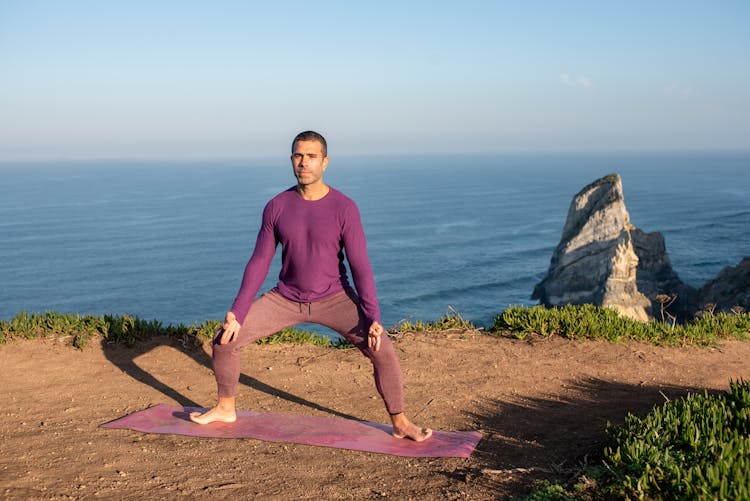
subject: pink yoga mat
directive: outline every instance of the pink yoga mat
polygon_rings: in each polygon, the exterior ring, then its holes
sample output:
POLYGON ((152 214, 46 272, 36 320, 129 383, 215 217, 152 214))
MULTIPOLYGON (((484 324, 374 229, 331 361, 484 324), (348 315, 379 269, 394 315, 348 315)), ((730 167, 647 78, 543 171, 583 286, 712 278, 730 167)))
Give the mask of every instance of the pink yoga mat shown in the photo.
POLYGON ((289 415, 274 413, 250 411, 238 411, 236 423, 213 423, 206 425, 199 425, 189 420, 189 413, 195 411, 205 411, 205 409, 189 407, 177 407, 160 404, 101 425, 105 428, 121 428, 150 433, 173 434, 217 438, 250 438, 268 441, 322 446, 412 457, 469 457, 481 438, 480 432, 466 432, 434 431, 432 437, 426 441, 418 443, 407 439, 397 439, 391 436, 392 427, 384 424, 330 417, 289 415))

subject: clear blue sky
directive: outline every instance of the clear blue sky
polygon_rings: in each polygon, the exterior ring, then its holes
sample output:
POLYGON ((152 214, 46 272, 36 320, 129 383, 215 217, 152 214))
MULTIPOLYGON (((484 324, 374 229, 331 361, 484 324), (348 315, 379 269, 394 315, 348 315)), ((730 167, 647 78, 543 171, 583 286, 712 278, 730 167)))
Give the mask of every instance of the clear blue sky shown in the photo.
POLYGON ((103 158, 205 158, 270 156, 286 151, 292 134, 307 127, 324 132, 336 154, 540 151, 606 151, 750 149, 750 1, 558 1, 350 2, 230 1, 0 0, 0 160, 103 158))

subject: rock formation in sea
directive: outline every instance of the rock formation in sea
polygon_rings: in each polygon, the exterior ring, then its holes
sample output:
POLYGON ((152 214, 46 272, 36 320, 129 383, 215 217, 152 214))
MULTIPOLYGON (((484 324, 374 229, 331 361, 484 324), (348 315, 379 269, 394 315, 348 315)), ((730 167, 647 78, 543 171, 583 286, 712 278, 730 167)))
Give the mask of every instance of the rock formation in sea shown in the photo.
POLYGON ((534 289, 532 298, 547 306, 561 306, 567 304, 591 304, 613 307, 628 317, 643 321, 650 317, 688 319, 708 305, 715 304, 714 311, 730 311, 739 306, 750 312, 750 256, 746 257, 735 267, 728 267, 698 290, 682 282, 671 266, 663 235, 658 232, 646 233, 632 225, 624 202, 621 178, 618 174, 610 174, 586 186, 573 198, 562 233, 562 237, 552 256, 547 276, 534 289))
POLYGON ((610 174, 586 186, 573 198, 562 233, 561 239, 553 254, 547 276, 534 289, 531 299, 539 299, 541 303, 550 306, 591 303, 596 305, 613 307, 626 316, 643 321, 647 321, 651 308, 651 301, 638 290, 636 275, 639 260, 634 248, 630 218, 624 203, 621 177, 616 174, 610 174))
POLYGON ((682 282, 671 266, 663 235, 658 231, 647 233, 637 228, 631 230, 635 252, 639 260, 636 272, 636 282, 638 290, 651 301, 651 314, 657 318, 661 318, 661 308, 668 305, 667 311, 681 320, 691 317, 696 308, 697 300, 697 290, 682 282))
POLYGON ((698 292, 698 306, 703 309, 707 304, 716 304, 716 311, 730 311, 738 306, 750 313, 750 256, 745 256, 737 266, 724 268, 716 277, 705 284, 698 292))

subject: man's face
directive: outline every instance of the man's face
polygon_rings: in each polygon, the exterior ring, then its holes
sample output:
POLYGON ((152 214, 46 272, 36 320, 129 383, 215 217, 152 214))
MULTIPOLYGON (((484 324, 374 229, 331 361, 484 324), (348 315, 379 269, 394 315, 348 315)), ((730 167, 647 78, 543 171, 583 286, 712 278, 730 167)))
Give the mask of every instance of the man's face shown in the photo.
POLYGON ((300 140, 295 143, 291 158, 294 174, 297 179, 299 185, 312 185, 321 182, 323 173, 326 169, 328 164, 328 157, 323 155, 321 142, 315 141, 306 141, 300 140))

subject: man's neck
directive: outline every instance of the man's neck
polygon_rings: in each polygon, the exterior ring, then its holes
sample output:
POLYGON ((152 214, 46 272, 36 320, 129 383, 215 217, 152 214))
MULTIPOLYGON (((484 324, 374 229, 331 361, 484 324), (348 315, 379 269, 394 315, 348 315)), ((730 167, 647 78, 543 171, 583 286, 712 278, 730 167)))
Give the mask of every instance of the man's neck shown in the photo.
POLYGON ((299 194, 304 200, 313 201, 321 199, 327 195, 330 190, 329 186, 321 182, 309 185, 305 185, 297 184, 297 190, 299 194))

